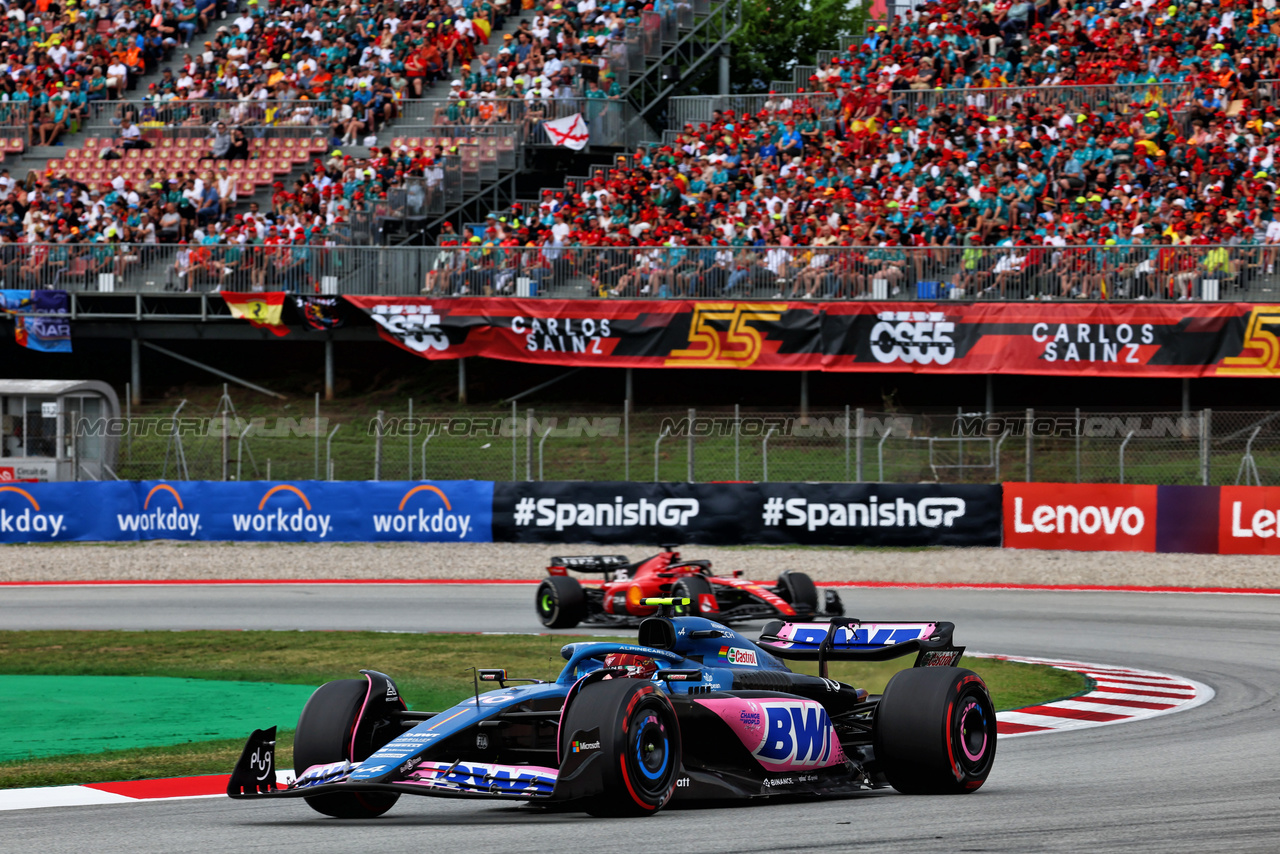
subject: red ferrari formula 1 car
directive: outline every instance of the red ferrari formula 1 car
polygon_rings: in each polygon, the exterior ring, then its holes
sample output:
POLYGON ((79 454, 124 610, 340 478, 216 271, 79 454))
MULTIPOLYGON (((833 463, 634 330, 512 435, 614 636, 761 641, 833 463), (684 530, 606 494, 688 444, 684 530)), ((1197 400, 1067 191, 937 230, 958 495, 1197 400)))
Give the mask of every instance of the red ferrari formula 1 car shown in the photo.
POLYGON ((549 628, 570 628, 580 624, 629 627, 654 614, 655 608, 643 604, 647 598, 664 597, 688 598, 686 615, 703 616, 724 624, 752 620, 843 616, 844 609, 838 594, 832 590, 819 591, 808 575, 791 569, 782 573, 773 587, 742 579, 740 570, 729 576, 713 575, 710 560, 684 560, 674 546, 664 546, 661 553, 632 563, 625 555, 553 556, 548 569, 549 576, 540 583, 536 596, 536 609, 541 622, 549 628), (585 586, 569 575, 569 571, 602 575, 602 584, 585 586))

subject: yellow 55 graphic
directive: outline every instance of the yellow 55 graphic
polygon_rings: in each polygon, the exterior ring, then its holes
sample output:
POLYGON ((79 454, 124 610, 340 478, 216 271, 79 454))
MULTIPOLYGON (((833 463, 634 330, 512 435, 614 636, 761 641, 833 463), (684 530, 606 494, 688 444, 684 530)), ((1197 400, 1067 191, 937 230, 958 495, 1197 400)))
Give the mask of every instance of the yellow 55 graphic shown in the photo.
POLYGON ((1217 368, 1216 375, 1264 375, 1280 373, 1280 340, 1275 332, 1280 330, 1280 306, 1257 306, 1250 312, 1242 349, 1256 349, 1259 355, 1243 355, 1223 358, 1221 367, 1217 368))
POLYGON ((759 330, 747 324, 754 321, 770 322, 780 320, 786 304, 724 303, 695 303, 688 338, 689 348, 672 350, 664 363, 669 366, 694 365, 705 367, 747 367, 757 360, 763 350, 763 338, 759 330), (727 331, 721 332, 713 324, 727 326, 727 331))

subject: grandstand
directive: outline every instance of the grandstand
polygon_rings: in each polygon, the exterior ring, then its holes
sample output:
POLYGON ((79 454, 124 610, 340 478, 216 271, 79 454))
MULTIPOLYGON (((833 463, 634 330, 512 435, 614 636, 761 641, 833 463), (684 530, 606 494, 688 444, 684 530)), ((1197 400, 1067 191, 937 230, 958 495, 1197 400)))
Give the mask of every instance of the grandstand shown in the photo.
MULTIPOLYGON (((811 298, 1170 299, 1271 298, 1280 228, 1273 171, 1279 142, 1273 54, 1263 36, 1276 11, 1158 7, 1142 2, 1095 7, 1023 2, 996 5, 940 0, 873 21, 759 95, 678 96, 678 85, 718 59, 724 87, 726 43, 738 27, 738 0, 627 5, 499 4, 473 14, 439 1, 364 22, 340 4, 246 3, 241 8, 208 6, 194 19, 175 6, 130 45, 127 14, 72 7, 43 19, 32 35, 50 83, 38 98, 8 101, 0 123, 16 218, 0 219, 18 279, 88 292, 156 292, 197 287, 180 273, 183 240, 227 264, 200 288, 252 289, 256 281, 236 261, 247 246, 324 246, 339 269, 308 277, 298 286, 328 293, 519 293, 570 296, 734 296, 811 298), (589 129, 588 149, 558 161, 543 121, 582 113, 589 129), (566 161, 588 173, 565 180, 547 170, 566 161), (360 247, 403 242, 395 254, 360 247)), ((35 71, 10 64, 15 89, 37 90, 35 71)))

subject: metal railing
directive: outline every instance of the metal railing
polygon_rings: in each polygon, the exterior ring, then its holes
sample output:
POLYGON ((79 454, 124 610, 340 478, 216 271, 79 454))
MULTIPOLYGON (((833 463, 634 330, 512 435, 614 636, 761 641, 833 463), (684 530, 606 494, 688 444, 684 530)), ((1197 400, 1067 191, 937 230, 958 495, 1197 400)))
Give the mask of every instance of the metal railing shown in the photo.
MULTIPOLYGON (((88 292, 275 290, 354 295, 510 295, 555 297, 871 299, 882 300, 988 299, 993 300, 1272 300, 1280 293, 1279 247, 1263 246, 873 247, 502 247, 487 234, 481 242, 455 247, 375 247, 350 245, 350 223, 338 225, 333 235, 299 246, 134 244, 130 243, 0 244, 0 278, 11 288, 49 287, 88 292)), ((391 193, 367 213, 375 218, 427 216, 454 200, 461 178, 431 189, 419 178, 391 193)))
POLYGON ((563 97, 562 98, 469 100, 459 107, 459 101, 446 99, 425 99, 403 102, 401 120, 391 129, 395 138, 449 135, 473 135, 492 125, 511 127, 520 145, 554 145, 542 125, 543 120, 554 120, 580 113, 587 125, 590 146, 630 147, 656 140, 656 136, 628 100, 613 98, 563 97))
POLYGON ((82 128, 92 135, 108 135, 117 132, 124 118, 128 117, 145 133, 150 131, 173 136, 192 135, 207 136, 210 128, 220 122, 245 128, 253 136, 282 135, 312 135, 316 129, 326 129, 343 117, 342 105, 326 99, 276 100, 228 100, 203 99, 152 103, 137 101, 96 101, 87 103, 82 128))
POLYGON ((1106 483, 1126 483, 1213 485, 1236 484, 1243 465, 1249 467, 1251 481, 1273 486, 1280 482, 1280 411, 1169 410, 1133 412, 1062 410, 939 411, 883 412, 849 406, 799 412, 793 409, 709 407, 634 410, 625 406, 578 408, 561 404, 513 409, 413 405, 412 401, 380 401, 382 421, 356 403, 304 405, 305 413, 256 405, 224 420, 217 411, 188 405, 177 420, 172 404, 158 401, 134 409, 133 417, 111 427, 95 421, 81 421, 75 432, 81 448, 89 448, 105 434, 117 437, 118 476, 125 479, 174 478, 173 446, 178 435, 186 464, 175 477, 219 480, 224 470, 245 478, 293 479, 330 478, 348 480, 379 479, 580 480, 740 481, 917 482, 980 483, 1015 481, 1106 483))
MULTIPOLYGON (((944 105, 971 107, 1002 117, 1037 108, 1061 107, 1068 111, 1083 109, 1095 110, 1105 104, 1118 115, 1124 116, 1152 108, 1171 114, 1185 129, 1194 118, 1192 110, 1206 100, 1195 95, 1202 88, 1194 83, 1160 83, 1077 86, 929 89, 894 91, 887 105, 894 117, 910 116, 944 105)), ((714 112, 732 110, 740 116, 787 109, 793 113, 812 110, 821 118, 836 118, 841 112, 840 95, 824 91, 780 92, 776 95, 680 96, 670 98, 668 126, 675 128, 712 121, 714 112)), ((1255 104, 1280 92, 1280 80, 1266 80, 1259 83, 1255 104)))

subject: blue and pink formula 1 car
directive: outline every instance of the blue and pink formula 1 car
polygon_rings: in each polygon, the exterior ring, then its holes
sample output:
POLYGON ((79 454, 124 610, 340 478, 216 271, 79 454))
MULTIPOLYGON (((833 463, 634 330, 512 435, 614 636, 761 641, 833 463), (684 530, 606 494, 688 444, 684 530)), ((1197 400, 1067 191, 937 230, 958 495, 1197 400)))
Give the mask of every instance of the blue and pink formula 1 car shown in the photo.
POLYGON ((980 788, 990 773, 996 749, 996 717, 986 686, 977 674, 955 666, 964 650, 952 644, 953 625, 945 622, 863 622, 838 616, 829 622, 769 622, 756 642, 704 617, 672 617, 672 599, 648 600, 661 611, 640 624, 638 643, 608 642, 572 643, 561 649, 567 664, 555 682, 511 678, 502 670, 479 670, 478 679, 497 688, 436 714, 409 711, 389 676, 364 670, 364 679, 330 682, 317 689, 303 709, 295 734, 293 763, 299 777, 280 789, 275 782, 275 729, 254 731, 231 778, 228 794, 235 799, 302 798, 319 813, 342 818, 369 818, 385 813, 402 794, 518 799, 603 815, 652 815, 673 801, 749 799, 783 795, 834 796, 890 786, 904 793, 968 793, 980 788), (826 677, 828 661, 887 659, 915 653, 915 667, 897 673, 879 696, 826 677), (819 676, 794 673, 783 664, 786 659, 817 661, 819 676))

